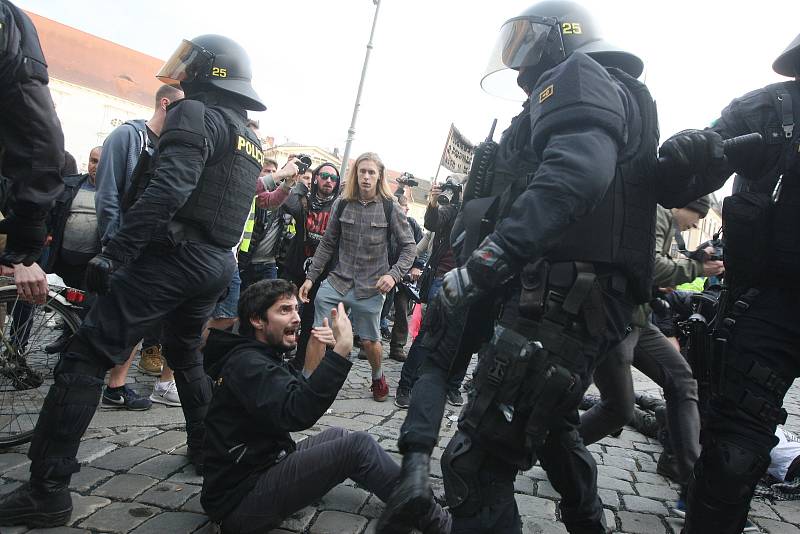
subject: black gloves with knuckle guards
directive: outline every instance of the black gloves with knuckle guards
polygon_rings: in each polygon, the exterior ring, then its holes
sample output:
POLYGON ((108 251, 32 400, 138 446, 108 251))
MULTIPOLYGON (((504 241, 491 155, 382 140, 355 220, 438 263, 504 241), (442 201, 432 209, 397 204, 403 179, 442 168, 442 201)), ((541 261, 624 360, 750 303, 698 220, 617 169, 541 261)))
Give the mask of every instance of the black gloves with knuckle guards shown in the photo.
POLYGON ((490 290, 501 285, 510 279, 517 272, 504 250, 488 236, 471 255, 465 266, 451 270, 444 276, 441 294, 441 300, 446 309, 451 313, 461 306, 466 306, 473 303, 490 290))
POLYGON ((672 136, 663 143, 659 150, 659 159, 673 171, 688 174, 698 174, 716 171, 725 165, 725 156, 723 138, 717 133, 712 130, 684 130, 672 136))
POLYGON ((110 282, 112 274, 125 265, 122 261, 104 254, 100 253, 89 261, 86 272, 86 285, 88 290, 103 295, 110 293, 111 289, 110 282))

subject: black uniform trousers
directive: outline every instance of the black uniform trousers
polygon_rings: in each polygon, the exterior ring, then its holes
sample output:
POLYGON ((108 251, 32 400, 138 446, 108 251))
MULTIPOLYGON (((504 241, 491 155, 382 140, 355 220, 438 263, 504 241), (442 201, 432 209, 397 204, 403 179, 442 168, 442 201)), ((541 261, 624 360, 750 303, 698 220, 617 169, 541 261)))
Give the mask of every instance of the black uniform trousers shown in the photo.
POLYGON ((215 304, 229 283, 236 265, 230 250, 212 245, 186 241, 174 247, 150 245, 136 261, 114 273, 111 278, 111 293, 99 297, 61 358, 56 370, 56 381, 49 391, 39 418, 29 455, 32 461, 31 470, 34 477, 67 477, 79 469, 74 459, 78 444, 96 409, 105 372, 114 365, 125 361, 133 348, 157 323, 164 323, 163 354, 173 371, 186 420, 189 447, 200 447, 204 434, 203 420, 211 397, 211 384, 202 367, 201 334, 215 304))
POLYGON ((744 526, 755 485, 770 464, 770 450, 779 442, 774 434, 777 422, 762 410, 777 409, 782 405, 783 397, 795 378, 800 377, 800 289, 762 288, 747 310, 737 317, 729 339, 721 375, 713 378, 719 385, 719 395, 712 398, 701 435, 702 451, 690 483, 685 534, 739 534, 744 526))
MULTIPOLYGON (((0 109, 4 110, 0 121, 0 144, 3 148, 2 163, 2 174, 13 180, 14 203, 32 203, 44 210, 49 210, 51 203, 63 188, 60 170, 64 162, 64 138, 48 87, 41 78, 47 76, 42 65, 42 72, 29 72, 26 64, 26 50, 0 50, 0 109)), ((0 2, 0 23, 7 25, 0 35, 8 35, 16 13, 10 6, 0 2)), ((38 37, 28 40, 30 46, 38 46, 38 37)), ((42 55, 40 50, 27 52, 36 55, 42 55)))
MULTIPOLYGON (((597 493, 597 472, 595 460, 586 449, 577 430, 579 424, 578 407, 581 396, 576 396, 575 405, 547 420, 548 435, 543 445, 536 453, 552 485, 561 495, 560 507, 562 520, 572 534, 599 534, 604 532, 602 505, 597 493)), ((436 443, 445 405, 448 381, 453 374, 461 372, 481 343, 489 339, 494 325, 494 305, 475 304, 470 308, 461 346, 449 359, 437 351, 430 351, 413 388, 408 414, 401 430, 399 447, 402 452, 417 450, 430 452, 436 443)), ((479 475, 481 488, 493 488, 480 500, 487 505, 475 516, 461 518, 457 508, 452 510, 454 517, 453 534, 515 534, 521 532, 521 522, 513 496, 513 483, 519 468, 507 462, 503 444, 492 444, 492 450, 485 450, 486 456, 479 475)), ((620 297, 604 299, 606 330, 604 335, 593 338, 584 333, 583 354, 579 368, 570 369, 579 376, 583 392, 588 388, 597 358, 624 337, 633 307, 620 297)), ((516 295, 504 304, 504 312, 499 323, 506 326, 514 325, 518 301, 516 295)), ((521 444, 513 444, 508 447, 518 449, 521 444)), ((473 447, 482 448, 480 442, 473 447)), ((478 391, 481 385, 474 382, 478 391)))

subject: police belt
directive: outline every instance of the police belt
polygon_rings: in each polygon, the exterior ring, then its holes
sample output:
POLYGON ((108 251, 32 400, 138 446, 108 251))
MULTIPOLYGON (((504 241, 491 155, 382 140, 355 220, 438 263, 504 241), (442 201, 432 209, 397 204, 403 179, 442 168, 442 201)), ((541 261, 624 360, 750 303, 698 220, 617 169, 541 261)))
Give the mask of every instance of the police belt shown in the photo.
POLYGON ((175 220, 171 220, 167 227, 167 238, 170 245, 175 246, 187 241, 201 243, 218 246, 215 242, 213 242, 206 232, 190 224, 175 220))
POLYGON ((583 320, 589 334, 593 337, 599 335, 605 329, 605 316, 602 299, 602 290, 624 296, 627 289, 627 279, 615 266, 574 261, 551 263, 545 259, 527 264, 523 269, 520 277, 521 285, 518 322, 524 330, 529 320, 537 321, 543 317, 562 326, 579 318, 583 320))

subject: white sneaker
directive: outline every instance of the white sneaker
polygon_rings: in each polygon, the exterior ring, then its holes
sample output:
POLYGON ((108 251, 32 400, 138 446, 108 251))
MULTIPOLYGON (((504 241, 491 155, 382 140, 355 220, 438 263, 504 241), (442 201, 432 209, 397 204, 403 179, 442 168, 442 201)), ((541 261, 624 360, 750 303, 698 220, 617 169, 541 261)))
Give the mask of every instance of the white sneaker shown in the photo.
POLYGON ((170 406, 181 406, 181 402, 177 390, 175 380, 165 382, 157 381, 153 391, 149 398, 153 402, 164 404, 170 406))

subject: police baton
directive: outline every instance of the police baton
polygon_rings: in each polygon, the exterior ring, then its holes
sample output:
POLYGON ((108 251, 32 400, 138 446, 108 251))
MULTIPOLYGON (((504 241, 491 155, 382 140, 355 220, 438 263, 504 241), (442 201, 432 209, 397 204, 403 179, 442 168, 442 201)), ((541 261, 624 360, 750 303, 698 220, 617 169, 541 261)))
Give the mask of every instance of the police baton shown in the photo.
MULTIPOLYGON (((740 157, 745 154, 750 150, 757 148, 763 145, 763 137, 759 132, 755 132, 734 137, 723 141, 723 147, 725 155, 731 157, 740 157)), ((667 166, 671 164, 668 158, 658 157, 658 166, 667 166)))

